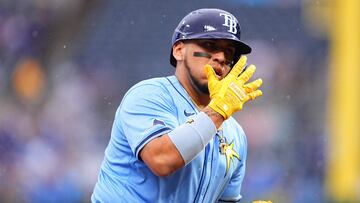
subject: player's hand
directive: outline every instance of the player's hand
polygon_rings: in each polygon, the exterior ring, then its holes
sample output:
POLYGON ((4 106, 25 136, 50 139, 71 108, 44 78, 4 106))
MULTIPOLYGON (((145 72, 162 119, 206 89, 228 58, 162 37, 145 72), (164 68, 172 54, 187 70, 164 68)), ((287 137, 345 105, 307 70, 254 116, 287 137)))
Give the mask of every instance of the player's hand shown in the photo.
POLYGON ((252 82, 245 84, 255 72, 256 68, 254 65, 249 65, 247 69, 242 73, 241 72, 245 65, 247 60, 246 56, 242 56, 232 69, 230 73, 226 77, 221 80, 217 78, 213 69, 210 65, 205 65, 205 71, 207 75, 208 81, 208 87, 210 95, 211 100, 208 106, 220 114, 226 119, 230 117, 234 113, 242 109, 244 103, 257 97, 262 95, 262 91, 257 89, 262 85, 262 80, 258 79, 252 82))

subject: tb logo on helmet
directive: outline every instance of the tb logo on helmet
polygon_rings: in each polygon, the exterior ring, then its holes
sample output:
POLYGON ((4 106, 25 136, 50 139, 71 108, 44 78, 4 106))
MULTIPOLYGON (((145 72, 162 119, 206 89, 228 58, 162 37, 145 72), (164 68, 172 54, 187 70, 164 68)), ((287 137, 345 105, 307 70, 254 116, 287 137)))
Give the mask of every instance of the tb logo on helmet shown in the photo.
POLYGON ((221 13, 218 15, 223 16, 225 21, 223 25, 229 27, 228 33, 229 32, 235 34, 237 33, 237 31, 236 27, 237 23, 235 17, 232 16, 228 14, 224 13, 221 13))

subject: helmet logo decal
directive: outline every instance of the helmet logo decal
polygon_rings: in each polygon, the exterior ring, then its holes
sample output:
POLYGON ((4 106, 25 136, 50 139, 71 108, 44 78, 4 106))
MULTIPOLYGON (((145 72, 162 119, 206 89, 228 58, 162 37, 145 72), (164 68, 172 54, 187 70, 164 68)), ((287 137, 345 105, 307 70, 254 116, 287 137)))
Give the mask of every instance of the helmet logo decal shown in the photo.
POLYGON ((204 29, 206 32, 211 31, 215 31, 216 30, 213 26, 209 25, 206 25, 205 24, 204 29))
POLYGON ((224 17, 224 21, 225 20, 223 25, 229 28, 228 32, 233 33, 231 34, 235 34, 237 33, 237 29, 236 27, 237 23, 235 18, 232 16, 228 14, 224 13, 220 13, 219 15, 224 17))

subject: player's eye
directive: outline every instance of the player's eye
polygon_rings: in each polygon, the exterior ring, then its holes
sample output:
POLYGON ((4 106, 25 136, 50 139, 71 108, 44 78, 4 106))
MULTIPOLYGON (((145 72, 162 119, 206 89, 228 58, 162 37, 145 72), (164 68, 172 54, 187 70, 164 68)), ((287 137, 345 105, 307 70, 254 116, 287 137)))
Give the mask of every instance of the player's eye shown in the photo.
POLYGON ((228 57, 233 57, 233 56, 235 53, 235 49, 232 47, 228 47, 230 48, 225 48, 224 51, 225 56, 228 57))
POLYGON ((231 68, 232 68, 234 64, 234 60, 233 60, 235 53, 235 47, 231 46, 231 45, 223 47, 218 45, 215 41, 207 40, 202 40, 197 43, 198 45, 207 51, 212 53, 221 51, 224 52, 225 58, 225 65, 230 67, 231 68))
POLYGON ((215 42, 209 41, 203 41, 199 43, 200 46, 206 50, 210 52, 214 52, 219 50, 219 48, 216 44, 215 42))
POLYGON ((225 65, 231 68, 234 66, 234 61, 232 60, 227 59, 225 62, 225 65))
POLYGON ((235 53, 235 49, 233 48, 227 48, 224 50, 225 60, 225 64, 231 67, 234 65, 234 60, 233 60, 235 53))

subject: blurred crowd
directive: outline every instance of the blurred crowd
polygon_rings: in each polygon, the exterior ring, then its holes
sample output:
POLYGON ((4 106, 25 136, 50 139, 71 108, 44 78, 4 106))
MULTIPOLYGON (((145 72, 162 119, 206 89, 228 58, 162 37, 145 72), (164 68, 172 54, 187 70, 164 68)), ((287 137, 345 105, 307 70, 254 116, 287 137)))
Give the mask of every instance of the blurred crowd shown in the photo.
MULTIPOLYGON (((150 30, 142 26, 149 23, 143 18, 148 14, 144 11, 142 18, 131 10, 139 7, 126 2, 109 1, 108 6, 101 5, 95 1, 46 0, 42 1, 0 1, 0 202, 88 202, 91 194, 110 134, 113 116, 122 96, 129 87, 142 79, 171 74, 173 70, 167 63, 171 33, 176 24, 170 24, 168 33, 136 33, 146 39, 133 39, 137 30, 150 30), (163 44, 163 51, 158 47, 152 52, 144 51, 152 62, 142 62, 138 58, 145 41, 150 39, 163 44), (73 25, 78 29, 67 27, 75 20, 74 15, 80 23, 73 25), (126 39, 138 46, 128 49, 126 39), (100 20, 92 21, 94 15, 100 20), (113 34, 118 37, 106 39, 113 34), (130 34, 125 34, 124 25, 130 34), (132 15, 125 17, 126 11, 132 15), (158 63, 166 67, 156 67, 158 63), (135 67, 127 67, 133 63, 135 67), (154 52, 157 58, 152 57, 154 52)), ((247 134, 249 146, 246 177, 242 186, 245 203, 255 199, 268 199, 274 202, 323 202, 324 145, 326 141, 324 126, 324 99, 326 92, 326 70, 327 44, 325 40, 294 36, 292 32, 306 33, 301 25, 296 25, 294 30, 276 35, 260 33, 251 35, 261 28, 271 29, 271 26, 262 23, 255 11, 269 9, 271 14, 280 15, 268 8, 270 1, 257 1, 256 5, 247 6, 247 13, 255 14, 239 21, 245 23, 243 27, 254 52, 248 57, 250 62, 259 67, 255 77, 262 77, 264 81, 264 97, 235 115, 247 134), (261 2, 266 2, 266 8, 261 8, 261 2), (246 22, 254 22, 250 28, 246 22)), ((199 3, 195 5, 185 4, 178 16, 183 16, 186 12, 204 5, 199 3)), ((158 27, 173 19, 168 14, 159 14, 158 27)), ((279 28, 285 26, 281 19, 286 20, 287 16, 278 16, 276 23, 279 28)), ((299 5, 288 3, 284 10, 299 10, 299 5)), ((228 8, 242 7, 234 1, 230 1, 228 8)), ((174 17, 173 22, 178 22, 178 18, 174 17)), ((282 12, 288 15, 294 12, 282 12)), ((282 30, 270 30, 275 33, 282 30)), ((166 10, 166 6, 158 8, 166 10)), ((215 3, 208 6, 216 7, 215 3)))
POLYGON ((88 202, 88 198, 96 178, 97 169, 101 160, 104 147, 101 143, 103 138, 99 134, 104 134, 96 121, 102 119, 96 112, 96 88, 90 79, 82 75, 71 63, 65 64, 58 64, 59 67, 49 67, 47 60, 50 41, 56 39, 49 39, 54 26, 66 17, 62 12, 72 10, 68 7, 61 8, 62 2, 69 6, 77 6, 69 1, 2 1, 0 11, 0 136, 0 202, 88 202))

